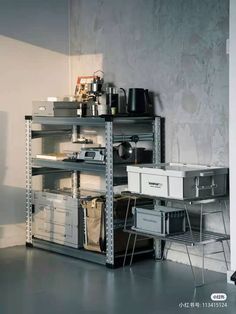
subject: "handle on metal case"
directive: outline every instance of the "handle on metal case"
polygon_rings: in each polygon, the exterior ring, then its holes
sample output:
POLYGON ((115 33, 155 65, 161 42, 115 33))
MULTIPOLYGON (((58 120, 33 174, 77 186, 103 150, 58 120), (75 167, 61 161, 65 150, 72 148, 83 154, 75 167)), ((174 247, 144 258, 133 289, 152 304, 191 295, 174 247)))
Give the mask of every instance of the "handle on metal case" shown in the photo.
POLYGON ((202 172, 200 173, 200 177, 211 176, 215 175, 214 174, 214 172, 213 171, 209 171, 207 172, 202 172))
POLYGON ((197 184, 197 189, 200 190, 208 190, 217 188, 219 186, 217 184, 214 184, 210 185, 206 186, 208 185, 200 185, 202 186, 198 185, 197 184))

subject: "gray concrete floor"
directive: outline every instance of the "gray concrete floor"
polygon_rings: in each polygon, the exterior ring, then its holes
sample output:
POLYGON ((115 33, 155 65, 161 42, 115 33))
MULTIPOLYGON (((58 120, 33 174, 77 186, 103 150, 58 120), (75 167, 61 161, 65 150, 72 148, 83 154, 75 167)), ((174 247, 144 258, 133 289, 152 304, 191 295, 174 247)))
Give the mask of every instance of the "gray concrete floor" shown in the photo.
POLYGON ((236 313, 236 286, 227 284, 225 274, 207 271, 206 274, 207 284, 200 288, 194 289, 190 270, 188 266, 167 261, 163 262, 144 261, 134 264, 132 268, 126 267, 113 270, 98 265, 35 249, 27 249, 23 247, 0 249, 0 314, 55 314, 75 314, 91 314, 95 313, 124 314, 185 313, 236 313), (202 308, 205 303, 211 302, 210 295, 214 292, 222 292, 227 293, 227 308, 202 308), (179 305, 181 303, 200 303, 201 308, 180 308, 179 305))

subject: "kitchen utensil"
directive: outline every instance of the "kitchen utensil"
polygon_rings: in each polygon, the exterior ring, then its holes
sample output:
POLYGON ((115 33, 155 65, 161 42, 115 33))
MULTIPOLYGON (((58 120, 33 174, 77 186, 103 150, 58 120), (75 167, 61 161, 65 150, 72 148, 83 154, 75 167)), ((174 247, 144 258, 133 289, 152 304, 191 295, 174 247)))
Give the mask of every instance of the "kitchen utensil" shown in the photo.
POLYGON ((133 149, 130 143, 128 142, 122 142, 118 147, 118 154, 121 159, 125 160, 129 159, 132 155, 133 151, 133 149))
POLYGON ((117 113, 117 108, 115 107, 111 107, 111 114, 114 115, 117 113))
POLYGON ((106 90, 106 102, 107 106, 109 109, 109 113, 113 115, 126 112, 126 93, 125 89, 121 88, 111 87, 107 87, 106 90))
POLYGON ((140 114, 147 112, 147 108, 149 104, 149 98, 148 89, 138 88, 130 88, 129 90, 128 103, 127 110, 129 113, 140 114))
POLYGON ((106 104, 108 108, 108 113, 111 114, 112 114, 112 110, 113 112, 116 110, 111 108, 116 108, 117 111, 118 107, 119 97, 118 93, 117 88, 113 87, 107 87, 106 90, 106 104))
POLYGON ((118 111, 119 114, 126 113, 127 103, 127 99, 126 92, 124 88, 119 88, 119 96, 118 111))
POLYGON ((77 116, 82 117, 86 116, 86 110, 87 108, 86 103, 80 102, 78 102, 77 116))
POLYGON ((89 100, 86 104, 86 116, 90 117, 93 116, 91 117, 95 116, 98 116, 98 106, 96 102, 92 100, 89 100))
POLYGON ((94 94, 98 94, 102 93, 103 78, 102 80, 101 78, 97 76, 98 77, 94 77, 93 82, 88 84, 88 90, 89 92, 94 94))
POLYGON ((95 95, 96 96, 98 96, 102 94, 102 86, 104 82, 103 78, 102 78, 96 74, 98 73, 101 72, 103 76, 104 74, 104 72, 100 70, 97 71, 93 73, 93 78, 92 82, 88 84, 88 92, 95 95))
POLYGON ((128 163, 132 164, 146 162, 151 162, 151 157, 150 151, 146 150, 145 149, 144 147, 140 147, 136 148, 136 155, 135 153, 135 149, 132 150, 132 153, 128 159, 122 159, 119 155, 118 151, 118 147, 114 147, 113 154, 113 162, 116 164, 121 164, 128 163))
POLYGON ((107 105, 105 104, 99 104, 97 107, 98 111, 98 115, 101 116, 102 115, 106 115, 107 113, 107 105))

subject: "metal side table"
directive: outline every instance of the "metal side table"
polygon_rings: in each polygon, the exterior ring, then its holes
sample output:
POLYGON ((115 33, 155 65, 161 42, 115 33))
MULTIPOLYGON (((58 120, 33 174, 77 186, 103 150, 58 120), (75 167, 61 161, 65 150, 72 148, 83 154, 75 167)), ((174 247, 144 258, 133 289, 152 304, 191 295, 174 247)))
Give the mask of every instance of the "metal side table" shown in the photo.
MULTIPOLYGON (((165 201, 167 205, 170 201, 172 208, 174 203, 181 203, 186 212, 187 224, 187 231, 181 234, 171 235, 164 236, 160 234, 152 233, 141 230, 134 227, 127 227, 127 220, 130 203, 130 201, 128 203, 124 228, 124 232, 129 232, 123 264, 125 267, 128 251, 129 243, 132 235, 134 237, 134 241, 130 261, 130 266, 132 265, 136 242, 138 241, 138 236, 166 241, 169 241, 169 246, 164 249, 161 260, 166 259, 172 243, 176 243, 183 244, 185 247, 192 273, 195 287, 199 287, 205 284, 205 258, 207 255, 218 254, 223 254, 226 269, 228 270, 228 266, 223 242, 226 241, 226 242, 230 251, 229 241, 230 237, 227 233, 223 209, 224 208, 228 211, 227 203, 228 197, 216 197, 216 198, 197 200, 187 200, 185 201, 173 199, 156 198, 154 202, 161 201, 165 201), (214 214, 219 214, 222 220, 224 231, 224 233, 217 233, 203 230, 203 220, 206 215, 212 215, 214 214), (194 266, 192 264, 189 248, 194 246, 203 248, 202 249, 201 283, 199 285, 197 282, 196 274, 194 270, 194 266), (199 229, 193 229, 190 221, 189 210, 191 205, 200 205, 200 214, 199 229), (212 243, 218 243, 221 245, 221 249, 207 254, 205 252, 205 246, 212 243), (209 204, 212 203, 218 203, 218 209, 211 211, 205 209, 205 205, 209 204)), ((141 195, 130 193, 130 200, 134 199, 134 207, 137 199, 141 195)))

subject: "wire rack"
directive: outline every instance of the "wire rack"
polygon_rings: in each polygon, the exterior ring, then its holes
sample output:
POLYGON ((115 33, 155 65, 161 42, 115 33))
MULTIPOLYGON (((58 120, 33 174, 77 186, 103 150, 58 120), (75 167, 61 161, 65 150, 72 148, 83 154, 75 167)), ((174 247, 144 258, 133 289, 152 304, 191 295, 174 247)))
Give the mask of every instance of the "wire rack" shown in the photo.
POLYGON ((216 242, 230 239, 230 236, 226 234, 217 233, 208 231, 204 231, 201 235, 199 230, 186 231, 185 233, 173 235, 169 235, 165 236, 161 234, 152 233, 148 232, 148 233, 143 230, 139 229, 133 227, 132 229, 128 231, 128 232, 141 234, 148 237, 163 239, 163 240, 176 242, 184 244, 190 246, 203 245, 216 242))

